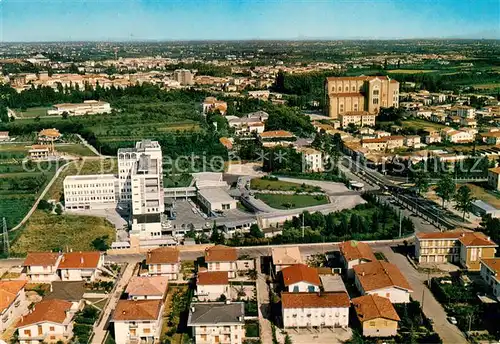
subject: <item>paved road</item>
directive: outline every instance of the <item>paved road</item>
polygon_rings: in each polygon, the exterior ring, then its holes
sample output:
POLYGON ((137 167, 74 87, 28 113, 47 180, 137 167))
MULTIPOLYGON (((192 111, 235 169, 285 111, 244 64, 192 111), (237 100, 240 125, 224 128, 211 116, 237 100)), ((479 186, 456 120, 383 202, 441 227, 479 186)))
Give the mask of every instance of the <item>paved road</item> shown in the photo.
POLYGON ((110 317, 130 279, 132 276, 135 268, 135 264, 128 264, 121 278, 119 279, 118 284, 113 295, 110 295, 111 298, 108 303, 104 310, 104 314, 100 322, 94 329, 94 336, 92 340, 92 344, 101 344, 104 342, 109 324, 110 317))
POLYGON ((268 320, 270 308, 269 291, 268 286, 266 282, 266 275, 262 274, 260 270, 260 264, 257 264, 257 268, 258 274, 256 285, 257 291, 257 296, 258 312, 260 332, 260 336, 262 343, 272 343, 272 330, 270 321, 268 320))
POLYGON ((425 274, 420 273, 416 270, 413 267, 403 255, 393 252, 390 247, 386 247, 381 249, 388 260, 399 268, 407 279, 413 289, 412 298, 420 302, 424 313, 426 316, 434 321, 434 329, 439 335, 445 344, 456 344, 467 343, 467 341, 460 330, 455 326, 448 322, 446 313, 440 303, 436 300, 431 292, 424 283, 427 277, 425 274))

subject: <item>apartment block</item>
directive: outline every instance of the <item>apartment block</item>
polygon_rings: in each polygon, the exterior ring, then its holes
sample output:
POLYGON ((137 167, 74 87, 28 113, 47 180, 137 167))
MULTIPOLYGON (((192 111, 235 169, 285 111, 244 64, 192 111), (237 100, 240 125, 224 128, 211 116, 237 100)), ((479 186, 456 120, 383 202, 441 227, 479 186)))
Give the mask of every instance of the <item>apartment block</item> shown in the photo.
POLYGON ((224 271, 228 272, 228 278, 235 278, 237 269, 236 266, 237 257, 237 253, 235 248, 229 247, 222 245, 216 245, 205 250, 205 261, 207 265, 208 271, 224 271))
POLYGON ((327 110, 329 117, 337 119, 339 115, 352 111, 366 111, 372 114, 377 114, 381 108, 394 107, 399 107, 399 82, 386 76, 360 76, 356 77, 328 77, 325 84, 325 93, 327 96, 327 110))
POLYGON ((349 321, 349 313, 350 301, 347 292, 319 293, 293 293, 285 292, 281 294, 283 324, 285 328, 296 328, 329 327, 333 328, 338 327, 347 328, 349 321))
POLYGON ((415 255, 419 263, 441 263, 445 262, 458 263, 467 270, 476 271, 480 270, 480 259, 494 258, 497 245, 488 237, 480 232, 471 232, 463 230, 455 230, 451 231, 438 233, 418 233, 416 237, 416 242, 415 255))
POLYGON ((338 116, 340 123, 341 127, 345 128, 352 124, 359 127, 368 126, 374 126, 375 122, 376 114, 371 114, 366 111, 347 111, 349 112, 342 113, 338 116))
POLYGON ((324 171, 324 168, 322 152, 312 148, 307 147, 303 147, 296 150, 302 154, 302 159, 303 171, 308 172, 320 172, 324 171))
POLYGON ((177 81, 180 85, 185 86, 193 85, 194 84, 194 80, 193 75, 191 71, 186 69, 179 69, 174 71, 173 75, 173 79, 177 81))
POLYGON ((67 176, 63 182, 65 201, 65 209, 70 210, 109 209, 115 209, 119 196, 117 178, 113 175, 104 174, 102 175, 79 175, 67 176))

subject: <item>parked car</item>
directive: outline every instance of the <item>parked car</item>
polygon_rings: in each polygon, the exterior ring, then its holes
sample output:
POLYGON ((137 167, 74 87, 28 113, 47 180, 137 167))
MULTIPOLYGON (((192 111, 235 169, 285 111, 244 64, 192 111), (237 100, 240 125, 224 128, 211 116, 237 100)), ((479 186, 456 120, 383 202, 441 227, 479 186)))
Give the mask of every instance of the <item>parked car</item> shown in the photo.
POLYGON ((455 317, 448 317, 448 321, 454 325, 457 325, 457 321, 455 317))

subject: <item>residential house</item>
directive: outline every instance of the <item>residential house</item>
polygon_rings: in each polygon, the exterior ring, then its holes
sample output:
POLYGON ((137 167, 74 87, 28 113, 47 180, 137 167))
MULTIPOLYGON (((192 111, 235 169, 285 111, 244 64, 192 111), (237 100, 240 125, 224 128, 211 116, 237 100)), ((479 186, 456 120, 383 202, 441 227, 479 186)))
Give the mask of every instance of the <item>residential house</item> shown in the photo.
POLYGON ((426 144, 441 143, 442 139, 441 135, 437 134, 438 133, 434 133, 425 136, 425 142, 426 144))
POLYGON ((351 240, 352 241, 343 242, 339 245, 341 256, 342 262, 349 278, 352 278, 354 275, 353 267, 357 265, 377 260, 373 252, 368 244, 362 242, 351 240))
POLYGON ((467 118, 471 119, 475 118, 475 108, 468 106, 459 106, 450 110, 453 112, 454 112, 459 116, 463 118, 467 118))
POLYGON ((491 258, 487 259, 480 259, 480 274, 482 278, 491 290, 493 295, 500 301, 500 258, 491 258))
POLYGON ((125 293, 128 294, 128 299, 135 300, 163 300, 167 292, 168 284, 168 277, 162 276, 133 276, 130 280, 125 290, 125 293))
POLYGON ((171 280, 177 280, 180 267, 180 256, 178 248, 166 247, 161 247, 149 251, 146 256, 146 264, 148 267, 148 274, 152 276, 164 276, 171 280))
POLYGON ((445 133, 445 139, 450 142, 455 143, 470 143, 474 141, 474 135, 469 132, 464 131, 460 130, 452 130, 445 133))
POLYGON ((206 97, 203 103, 202 104, 203 114, 206 114, 210 112, 217 111, 219 111, 223 116, 227 111, 227 102, 218 100, 214 97, 206 97))
POLYGON ((322 156, 322 152, 308 147, 297 148, 296 151, 302 153, 302 168, 304 172, 323 172, 324 170, 323 160, 322 156))
POLYGON ((410 294, 412 290, 407 280, 398 268, 393 264, 383 261, 375 261, 354 266, 355 284, 362 295, 372 294, 373 295, 378 295, 390 299, 392 303, 406 303, 410 302, 410 294))
POLYGON ((52 299, 54 300, 44 300, 37 304, 32 308, 31 312, 21 318, 16 325, 18 332, 18 339, 20 344, 30 344, 55 343, 60 340, 66 342, 73 337, 73 320, 74 314, 80 309, 72 309, 72 303, 68 301, 52 299))
POLYGON ((0 281, 0 333, 2 333, 13 324, 13 322, 23 315, 27 313, 29 304, 29 302, 26 298, 25 293, 25 286, 28 281, 22 280, 15 280, 9 281, 0 281))
POLYGON ((290 132, 282 130, 276 130, 274 131, 265 131, 259 134, 260 139, 264 147, 273 147, 278 145, 285 146, 289 145, 296 140, 295 135, 290 132))
POLYGON ((159 341, 162 327, 163 301, 158 299, 152 300, 119 300, 114 310, 111 321, 114 325, 115 341, 116 344, 125 344, 146 342, 147 343, 155 343, 159 341))
POLYGON ((500 167, 495 167, 497 168, 490 168, 488 171, 488 185, 494 189, 495 190, 500 191, 500 167))
POLYGON ((404 136, 389 136, 384 138, 387 140, 387 149, 389 150, 393 150, 397 148, 400 148, 404 146, 405 138, 404 136))
POLYGON ((32 145, 28 152, 30 160, 44 160, 48 159, 51 154, 51 146, 47 145, 32 145))
POLYGON ((472 128, 477 128, 477 123, 476 119, 472 118, 461 118, 460 123, 461 126, 472 128))
POLYGON ((317 269, 308 266, 303 264, 296 264, 285 268, 281 270, 282 277, 283 281, 283 285, 288 292, 301 293, 311 293, 320 291, 321 281, 317 269))
POLYGON ((240 302, 215 302, 205 303, 198 302, 190 304, 188 319, 188 326, 192 328, 192 332, 195 343, 221 343, 242 344, 245 336, 244 303, 240 302))
POLYGON ((62 300, 72 302, 71 309, 82 309, 85 305, 85 301, 82 296, 89 290, 85 286, 86 282, 82 281, 74 281, 68 282, 64 281, 54 281, 50 283, 50 292, 44 296, 43 300, 62 300))
POLYGON ((366 337, 389 337, 397 335, 398 323, 400 319, 394 307, 389 299, 387 298, 375 295, 367 295, 352 299, 352 304, 362 328, 362 335, 366 337))
POLYGON ((460 263, 461 266, 471 271, 480 271, 480 259, 494 258, 497 245, 488 237, 480 232, 473 232, 462 230, 454 230, 452 231, 433 233, 419 233, 416 235, 415 256, 419 263, 439 263, 443 262, 460 263))
POLYGON ((91 251, 93 252, 72 252, 64 253, 58 267, 59 274, 62 281, 81 281, 83 280, 91 282, 97 278, 104 263, 104 256, 99 252, 91 251))
POLYGON ((208 271, 228 271, 228 278, 235 278, 237 269, 236 267, 237 253, 235 248, 229 247, 222 245, 216 245, 205 250, 205 262, 206 262, 208 271))
POLYGON ((347 292, 321 293, 294 293, 284 292, 281 294, 282 308, 282 315, 284 328, 309 328, 316 327, 320 328, 327 327, 333 328, 338 327, 347 328, 349 321, 349 313, 350 301, 347 292))
POLYGON ((303 262, 302 257, 300 251, 298 247, 272 247, 271 252, 272 262, 275 268, 275 271, 278 272, 287 267, 297 264, 302 264, 303 262))
POLYGON ((223 294, 226 299, 230 299, 230 289, 227 271, 199 271, 197 278, 196 295, 199 301, 215 301, 219 299, 223 294))
POLYGON ((385 151, 387 148, 387 137, 382 137, 384 138, 374 138, 362 139, 361 143, 361 147, 365 148, 371 151, 385 151))
POLYGON ((58 253, 46 252, 30 252, 24 261, 23 266, 25 269, 27 277, 30 281, 40 283, 44 282, 49 283, 59 279, 57 272, 58 266, 62 256, 58 253))
POLYGON ((409 135, 404 137, 404 145, 407 147, 415 147, 420 145, 421 144, 421 140, 420 136, 416 135, 409 135))

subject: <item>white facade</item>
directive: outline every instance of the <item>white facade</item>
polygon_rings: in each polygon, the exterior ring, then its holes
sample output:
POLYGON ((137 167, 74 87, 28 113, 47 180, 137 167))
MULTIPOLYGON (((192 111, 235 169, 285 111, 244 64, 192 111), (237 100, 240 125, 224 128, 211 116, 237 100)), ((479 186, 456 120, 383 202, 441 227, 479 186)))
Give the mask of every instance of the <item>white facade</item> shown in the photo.
POLYGON ((63 184, 64 188, 65 206, 66 210, 103 209, 115 209, 118 197, 117 179, 114 175, 108 174, 102 175, 81 175, 67 176, 64 180, 63 184))
POLYGON ((94 114, 110 113, 111 109, 110 104, 106 102, 93 100, 87 100, 82 103, 71 103, 57 104, 53 106, 53 108, 47 111, 47 115, 62 115, 65 111, 70 115, 77 116, 81 115, 94 114))
POLYGON ((312 284, 307 282, 301 281, 302 282, 295 283, 288 285, 287 290, 288 288, 288 292, 305 292, 303 293, 310 292, 319 292, 321 288, 317 285, 312 284))
POLYGON ((321 152, 314 149, 309 148, 299 149, 302 154, 302 160, 303 168, 304 172, 320 172, 324 171, 323 158, 321 152))
POLYGON ((23 315, 27 313, 30 302, 26 299, 24 286, 17 294, 14 299, 10 300, 10 304, 0 313, 0 333, 2 333, 8 328, 23 315))
POLYGON ((226 299, 230 299, 230 288, 228 284, 222 284, 218 285, 212 284, 203 285, 197 284, 196 295, 199 301, 215 301, 221 297, 221 295, 225 295, 226 299))
POLYGON ((57 260, 55 265, 43 266, 39 266, 31 265, 26 267, 26 274, 29 279, 33 282, 48 283, 59 280, 59 277, 57 273, 57 268, 62 256, 60 256, 57 260))
POLYGON ((29 344, 54 343, 59 340, 66 341, 73 336, 73 323, 70 321, 66 321, 62 324, 49 322, 42 322, 35 324, 18 328, 19 334, 18 340, 20 344, 29 344))
POLYGON ((162 322, 162 316, 158 320, 144 321, 114 321, 115 339, 115 344, 129 344, 133 340, 145 339, 147 341, 153 342, 157 343, 160 337, 162 322))
POLYGON ((493 295, 499 300, 500 300, 500 282, 496 271, 481 261, 480 264, 480 274, 483 280, 488 286, 491 290, 493 295))
POLYGON ((96 279, 99 275, 99 270, 97 269, 60 269, 61 281, 85 281, 92 282, 96 280, 96 279))
POLYGON ((349 317, 349 307, 338 307, 334 308, 283 308, 283 323, 285 328, 309 327, 341 327, 345 328, 348 327, 349 317))
POLYGON ((228 273, 228 277, 231 278, 235 278, 237 269, 236 266, 236 261, 232 262, 207 262, 207 270, 210 271, 227 271, 228 273))
POLYGON ((391 303, 410 303, 410 293, 408 290, 399 288, 394 286, 380 289, 365 291, 362 287, 356 275, 355 276, 355 284, 362 295, 367 295, 367 294, 380 296, 385 297, 391 300, 391 303))
POLYGON ((220 188, 204 188, 198 191, 198 199, 205 208, 208 214, 215 211, 224 211, 238 208, 237 207, 237 200, 233 199, 224 189, 220 188))
POLYGON ((148 267, 148 274, 151 276, 164 276, 168 278, 170 280, 176 280, 179 272, 179 263, 174 263, 176 264, 149 264, 148 267))
POLYGON ((242 344, 245 336, 245 330, 243 324, 233 325, 227 324, 229 325, 201 326, 193 326, 193 332, 194 342, 197 344, 213 344, 217 343, 238 344, 242 344))

